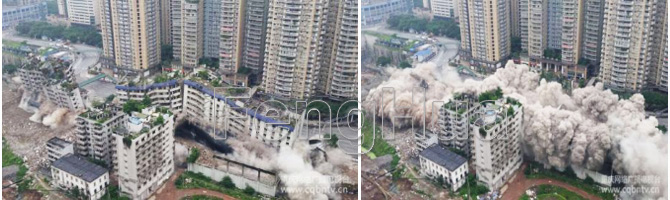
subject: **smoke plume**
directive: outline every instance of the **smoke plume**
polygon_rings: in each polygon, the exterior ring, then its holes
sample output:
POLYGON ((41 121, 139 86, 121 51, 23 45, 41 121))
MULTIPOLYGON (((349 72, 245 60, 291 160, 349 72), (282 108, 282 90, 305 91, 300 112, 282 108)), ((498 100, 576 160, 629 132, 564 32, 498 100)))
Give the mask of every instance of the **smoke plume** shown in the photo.
POLYGON ((440 68, 431 63, 419 65, 411 69, 391 70, 391 78, 370 91, 364 103, 365 109, 374 111, 375 115, 392 121, 395 127, 409 127, 411 123, 419 127, 423 122, 423 117, 425 112, 427 126, 434 126, 437 118, 436 112, 442 103, 431 104, 437 101, 445 101, 451 98, 454 92, 474 92, 479 93, 501 87, 504 96, 518 99, 524 106, 524 131, 521 137, 522 145, 525 155, 547 166, 561 170, 571 166, 577 169, 599 170, 608 156, 614 159, 613 167, 617 173, 625 175, 643 175, 660 177, 661 181, 657 183, 633 183, 639 186, 660 187, 663 194, 634 194, 644 198, 668 198, 667 187, 668 176, 667 167, 668 156, 667 136, 656 129, 658 122, 655 117, 645 117, 644 106, 644 98, 639 93, 626 100, 620 98, 609 90, 604 90, 602 83, 573 90, 571 95, 565 93, 559 83, 540 80, 539 74, 531 71, 528 66, 510 63, 483 80, 462 80, 452 68, 440 68), (425 98, 426 106, 423 105, 423 95, 419 93, 412 95, 422 85, 427 86, 425 98), (413 119, 392 120, 391 116, 411 116, 413 119), (395 92, 395 103, 392 91, 383 87, 391 87, 395 92))

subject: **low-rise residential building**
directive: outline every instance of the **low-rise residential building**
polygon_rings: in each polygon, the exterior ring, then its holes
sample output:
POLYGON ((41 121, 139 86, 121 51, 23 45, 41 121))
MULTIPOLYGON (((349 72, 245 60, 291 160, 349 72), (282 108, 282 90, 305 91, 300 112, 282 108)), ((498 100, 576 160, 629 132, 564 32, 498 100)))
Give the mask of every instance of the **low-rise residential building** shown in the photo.
POLYGON ((15 27, 17 25, 22 22, 35 21, 42 20, 46 19, 47 9, 47 3, 44 1, 36 3, 22 5, 10 6, 2 5, 2 29, 4 30, 15 27))
POLYGON ((71 190, 73 189, 81 191, 79 192, 92 200, 101 199, 106 192, 106 189, 109 184, 109 173, 107 169, 90 162, 84 157, 72 154, 69 154, 53 162, 51 169, 52 179, 50 183, 59 188, 66 190, 71 190))
POLYGON ((184 108, 183 113, 188 120, 209 132, 215 132, 215 136, 222 136, 229 133, 235 135, 239 134, 248 135, 278 149, 283 146, 287 146, 291 147, 296 138, 296 132, 294 127, 301 127, 302 121, 302 117, 289 111, 281 114, 282 121, 271 118, 259 113, 263 111, 255 108, 246 108, 243 102, 234 100, 235 98, 225 96, 225 91, 218 91, 205 84, 190 80, 184 80, 184 93, 183 102, 184 108))
POLYGON ((180 112, 182 108, 181 89, 181 84, 176 80, 169 80, 169 81, 147 85, 141 86, 136 86, 116 85, 116 95, 120 102, 120 103, 125 104, 129 100, 142 101, 145 97, 149 97, 151 99, 152 105, 164 107, 169 108, 173 112, 180 112))
POLYGON ((76 131, 75 129, 76 139, 75 152, 79 155, 99 160, 105 161, 109 166, 113 166, 114 161, 112 148, 114 147, 113 139, 111 136, 112 129, 119 126, 126 121, 127 117, 121 110, 119 107, 108 105, 103 105, 98 108, 90 108, 85 112, 79 115, 76 119, 76 131))
POLYGON ((413 6, 413 1, 409 0, 361 0, 361 24, 363 27, 376 25, 385 23, 386 20, 392 15, 405 14, 409 14, 413 6))
POLYGON ((57 137, 54 137, 47 141, 47 153, 49 162, 52 163, 58 159, 68 154, 73 154, 74 152, 74 144, 71 142, 62 139, 57 137))
POLYGON ((116 161, 116 169, 121 193, 126 195, 134 199, 148 199, 171 176, 174 171, 174 128, 175 126, 173 114, 166 108, 152 106, 145 108, 139 112, 132 112, 130 116, 124 121, 123 125, 115 128, 112 132, 116 161))
POLYGON ((466 182, 468 171, 468 164, 466 158, 459 155, 438 144, 434 144, 420 152, 419 156, 421 169, 422 173, 432 178, 443 178, 444 183, 451 186, 450 190, 454 191, 458 190, 466 182))

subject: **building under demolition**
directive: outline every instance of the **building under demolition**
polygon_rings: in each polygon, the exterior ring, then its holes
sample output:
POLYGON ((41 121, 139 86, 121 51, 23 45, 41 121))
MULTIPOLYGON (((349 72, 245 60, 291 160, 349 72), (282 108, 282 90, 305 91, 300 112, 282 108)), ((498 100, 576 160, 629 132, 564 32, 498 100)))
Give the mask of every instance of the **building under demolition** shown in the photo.
POLYGON ((43 61, 33 57, 21 65, 18 70, 18 74, 22 82, 24 90, 33 97, 43 95, 50 102, 60 107, 77 111, 85 108, 83 95, 74 79, 72 66, 70 61, 54 57, 48 57, 43 61))
POLYGON ((467 157, 473 159, 478 180, 484 183, 493 190, 500 188, 520 166, 522 162, 522 157, 520 148, 520 137, 523 130, 523 106, 516 100, 508 97, 504 98, 501 90, 497 89, 476 95, 472 93, 461 93, 455 94, 453 99, 443 105, 440 109, 434 134, 428 134, 424 137, 415 136, 423 148, 431 144, 430 138, 437 136, 439 144, 452 150, 460 151, 467 157))

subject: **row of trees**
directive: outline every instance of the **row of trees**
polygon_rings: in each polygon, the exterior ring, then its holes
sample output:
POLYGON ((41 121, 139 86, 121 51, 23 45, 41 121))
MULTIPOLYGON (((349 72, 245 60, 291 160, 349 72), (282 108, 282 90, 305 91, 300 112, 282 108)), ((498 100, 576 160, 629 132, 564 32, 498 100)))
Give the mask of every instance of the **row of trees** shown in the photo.
POLYGON ((450 19, 439 19, 437 18, 432 20, 416 17, 412 15, 393 15, 386 21, 390 28, 402 31, 408 31, 412 29, 419 32, 426 32, 431 33, 435 35, 443 36, 460 40, 460 30, 458 24, 450 19))
POLYGON ((102 47, 102 38, 101 36, 94 27, 81 25, 73 25, 69 27, 64 26, 60 25, 53 25, 46 22, 40 21, 34 21, 32 22, 25 22, 21 23, 16 26, 16 30, 20 35, 34 38, 38 38, 44 36, 53 39, 57 39, 68 40, 75 43, 82 43, 94 46, 102 47))

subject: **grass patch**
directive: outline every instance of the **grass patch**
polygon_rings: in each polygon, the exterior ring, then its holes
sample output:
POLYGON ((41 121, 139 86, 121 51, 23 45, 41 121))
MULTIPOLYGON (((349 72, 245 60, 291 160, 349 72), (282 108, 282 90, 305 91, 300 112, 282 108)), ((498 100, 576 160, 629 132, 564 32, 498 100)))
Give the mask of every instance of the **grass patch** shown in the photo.
POLYGON ((198 188, 207 189, 220 192, 235 198, 243 200, 265 199, 267 198, 260 195, 257 193, 249 194, 250 191, 247 188, 247 191, 237 188, 228 188, 224 187, 221 183, 218 183, 210 178, 200 173, 196 173, 188 171, 183 173, 179 176, 175 182, 176 187, 179 189, 194 189, 198 188), (191 181, 186 181, 187 178, 191 181))
POLYGON ((563 200, 567 199, 572 200, 585 200, 587 199, 581 196, 576 193, 564 188, 556 186, 550 185, 541 185, 536 188, 537 199, 540 200, 546 199, 547 200, 553 199, 554 200, 563 200))
POLYGON ((599 197, 605 200, 614 200, 615 198, 613 193, 603 192, 600 188, 592 179, 588 178, 584 180, 579 179, 571 169, 567 168, 564 172, 560 172, 556 170, 552 169, 545 169, 540 164, 535 162, 531 162, 528 166, 524 172, 528 179, 544 179, 542 178, 552 179, 564 182, 581 189, 588 193, 599 197))
POLYGON ((477 197, 476 196, 488 193, 490 191, 485 185, 481 184, 478 183, 475 176, 471 174, 468 174, 465 184, 458 189, 457 194, 464 199, 474 199, 477 197))
POLYGON ((4 167, 14 165, 20 165, 24 163, 23 159, 19 156, 13 153, 13 152, 10 147, 11 146, 6 143, 6 141, 3 136, 2 141, 2 166, 4 167))

